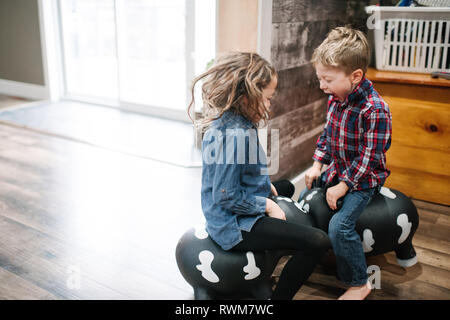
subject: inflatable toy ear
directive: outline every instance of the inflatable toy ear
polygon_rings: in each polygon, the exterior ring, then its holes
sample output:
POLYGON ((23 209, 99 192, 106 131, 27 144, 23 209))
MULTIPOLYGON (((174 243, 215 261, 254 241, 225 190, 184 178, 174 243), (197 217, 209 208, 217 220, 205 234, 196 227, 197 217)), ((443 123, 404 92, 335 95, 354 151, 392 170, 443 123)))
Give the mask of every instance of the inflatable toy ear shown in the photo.
POLYGON ((283 196, 289 198, 291 198, 295 192, 295 186, 288 180, 281 180, 273 182, 273 184, 276 189, 279 196, 283 196))

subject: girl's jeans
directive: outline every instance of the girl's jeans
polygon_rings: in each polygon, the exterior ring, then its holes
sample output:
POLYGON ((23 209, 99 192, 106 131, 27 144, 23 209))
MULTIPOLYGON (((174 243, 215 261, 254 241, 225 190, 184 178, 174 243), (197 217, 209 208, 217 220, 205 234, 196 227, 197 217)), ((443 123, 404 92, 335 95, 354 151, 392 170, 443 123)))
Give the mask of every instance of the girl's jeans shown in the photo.
MULTIPOLYGON (((366 284, 368 280, 367 271, 367 265, 360 236, 356 233, 356 222, 361 214, 364 210, 377 189, 377 187, 369 189, 350 191, 345 195, 341 209, 334 214, 329 223, 329 229, 328 234, 336 257, 337 271, 340 280, 351 286, 358 286, 366 284)), ((301 192, 300 198, 302 198, 307 189, 301 192)), ((321 180, 324 181, 324 175, 322 175, 321 180)), ((337 184, 336 180, 331 185, 337 184)))

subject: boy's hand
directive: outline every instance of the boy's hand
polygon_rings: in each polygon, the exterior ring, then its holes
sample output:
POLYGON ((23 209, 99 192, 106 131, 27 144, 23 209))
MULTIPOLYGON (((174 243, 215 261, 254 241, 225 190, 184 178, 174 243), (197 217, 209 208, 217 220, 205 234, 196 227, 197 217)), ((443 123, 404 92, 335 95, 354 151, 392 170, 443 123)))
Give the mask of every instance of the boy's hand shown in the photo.
POLYGON ((284 211, 279 207, 277 203, 276 203, 270 199, 267 198, 266 201, 266 212, 269 217, 277 218, 282 220, 286 220, 286 217, 284 211))
POLYGON ((321 174, 322 163, 315 161, 313 165, 305 174, 305 183, 308 189, 311 189, 313 181, 318 178, 321 174))
POLYGON ((274 196, 278 196, 278 193, 274 185, 271 183, 271 192, 274 196))
POLYGON ((328 205, 332 210, 336 210, 337 208, 337 200, 344 196, 347 192, 349 188, 345 182, 341 181, 340 183, 335 186, 331 187, 327 189, 326 198, 328 205))

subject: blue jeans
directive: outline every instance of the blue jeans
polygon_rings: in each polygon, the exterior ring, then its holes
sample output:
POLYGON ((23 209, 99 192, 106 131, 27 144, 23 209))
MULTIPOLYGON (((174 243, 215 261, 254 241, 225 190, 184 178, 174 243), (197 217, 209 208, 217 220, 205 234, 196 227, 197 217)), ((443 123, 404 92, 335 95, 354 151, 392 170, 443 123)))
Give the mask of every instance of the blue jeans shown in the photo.
MULTIPOLYGON (((339 211, 334 214, 329 223, 329 229, 328 234, 336 257, 337 271, 340 280, 351 286, 359 286, 367 283, 368 277, 366 260, 360 236, 356 233, 356 222, 368 204, 378 187, 368 189, 348 192, 344 197, 343 205, 339 211)), ((306 187, 300 194, 299 201, 308 190, 306 187)), ((323 173, 320 178, 323 184, 325 181, 325 174, 323 173)), ((334 185, 338 183, 337 176, 330 185, 334 185)))
POLYGON ((360 236, 356 233, 356 222, 361 214, 364 210, 375 192, 376 188, 352 191, 345 195, 342 207, 338 212, 334 214, 329 223, 329 235, 336 258, 337 268, 338 275, 341 281, 351 286, 359 286, 364 284, 368 281, 366 260, 360 236))

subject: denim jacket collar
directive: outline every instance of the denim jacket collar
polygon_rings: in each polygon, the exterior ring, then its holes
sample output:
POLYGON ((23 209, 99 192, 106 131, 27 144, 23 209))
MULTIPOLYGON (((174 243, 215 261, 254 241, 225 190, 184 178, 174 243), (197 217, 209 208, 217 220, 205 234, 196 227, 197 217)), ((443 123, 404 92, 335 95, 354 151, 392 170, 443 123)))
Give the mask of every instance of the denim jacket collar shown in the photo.
POLYGON ((221 126, 227 127, 231 125, 236 126, 234 125, 238 125, 246 129, 253 128, 255 128, 255 125, 253 123, 243 116, 237 113, 236 111, 232 110, 227 110, 218 120, 218 125, 221 126))

